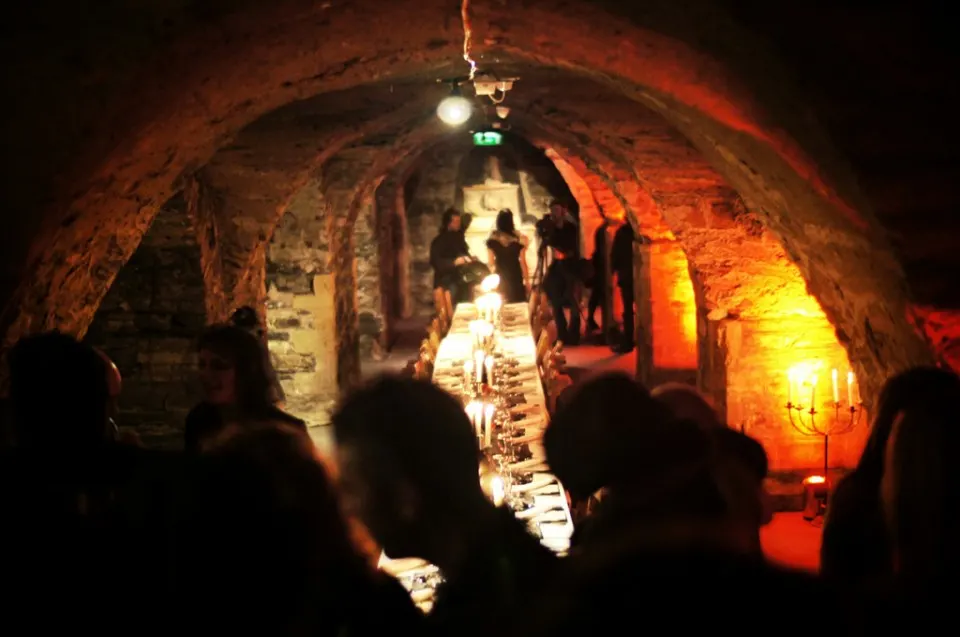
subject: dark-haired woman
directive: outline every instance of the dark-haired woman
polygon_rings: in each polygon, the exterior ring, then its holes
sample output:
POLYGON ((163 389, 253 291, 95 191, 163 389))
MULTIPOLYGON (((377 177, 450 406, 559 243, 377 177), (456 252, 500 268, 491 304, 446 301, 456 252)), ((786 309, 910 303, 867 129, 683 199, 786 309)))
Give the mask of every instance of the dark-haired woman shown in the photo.
POLYGON ((454 305, 465 300, 465 296, 468 291, 460 282, 457 268, 472 261, 461 224, 462 220, 461 212, 453 208, 449 208, 443 213, 440 232, 431 243, 429 252, 431 265, 434 270, 434 289, 443 289, 449 291, 454 305))
POLYGON ((526 284, 529 278, 526 251, 529 243, 526 237, 516 230, 512 211, 505 209, 499 212, 496 219, 496 228, 491 234, 487 242, 489 260, 488 263, 492 270, 500 276, 500 292, 505 302, 510 303, 525 302, 528 292, 526 284))
POLYGON ((283 424, 307 432, 304 422, 284 412, 277 407, 272 368, 265 349, 257 338, 244 329, 231 325, 211 327, 199 340, 199 373, 204 399, 187 416, 184 434, 186 451, 198 452, 219 435, 226 426, 233 423, 268 422, 283 424))

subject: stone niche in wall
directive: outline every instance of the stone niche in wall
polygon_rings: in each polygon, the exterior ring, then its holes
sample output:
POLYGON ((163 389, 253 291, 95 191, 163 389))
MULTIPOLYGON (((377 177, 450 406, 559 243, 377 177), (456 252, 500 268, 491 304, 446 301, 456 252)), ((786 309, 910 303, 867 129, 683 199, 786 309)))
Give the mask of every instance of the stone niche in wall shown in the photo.
MULTIPOLYGON (((713 368, 722 370, 714 396, 718 399, 730 425, 743 430, 763 443, 767 451, 772 474, 796 474, 795 479, 811 473, 823 474, 823 437, 802 434, 791 425, 786 406, 788 399, 788 371, 799 366, 809 368, 817 373, 821 397, 816 408, 822 412, 820 418, 830 422, 836 415, 832 409, 824 408, 821 399, 831 399, 831 370, 838 369, 841 401, 846 399, 846 377, 850 367, 846 353, 837 341, 834 329, 825 316, 807 316, 797 315, 757 320, 722 319, 704 322, 704 336, 713 346, 713 368)), ((855 466, 869 432, 869 414, 863 413, 856 428, 848 433, 830 437, 829 454, 831 471, 855 466)))
POLYGON ((123 388, 119 403, 119 426, 134 428, 149 447, 176 448, 182 444, 182 427, 187 414, 200 398, 196 362, 196 342, 206 323, 203 280, 199 247, 182 199, 175 197, 162 208, 131 258, 119 272, 97 312, 86 337, 87 342, 102 349, 115 361, 123 376, 123 388))
POLYGON ((266 316, 269 350, 286 397, 286 409, 312 426, 327 423, 330 406, 338 394, 333 276, 326 271, 329 256, 327 223, 328 219, 318 184, 311 183, 297 194, 276 229, 268 249, 267 268, 267 299, 266 316))
POLYGON ((504 208, 513 209, 516 228, 530 239, 532 248, 527 252, 528 266, 532 275, 536 265, 535 221, 547 214, 549 201, 555 198, 576 204, 564 179, 543 152, 524 141, 505 135, 503 145, 498 147, 467 147, 456 144, 442 145, 429 150, 416 175, 417 183, 407 213, 408 233, 410 248, 410 292, 414 313, 427 315, 433 312, 432 280, 433 272, 429 263, 429 245, 439 231, 443 211, 449 207, 455 207, 474 216, 466 235, 472 254, 487 262, 486 240, 493 228, 497 212, 504 208))

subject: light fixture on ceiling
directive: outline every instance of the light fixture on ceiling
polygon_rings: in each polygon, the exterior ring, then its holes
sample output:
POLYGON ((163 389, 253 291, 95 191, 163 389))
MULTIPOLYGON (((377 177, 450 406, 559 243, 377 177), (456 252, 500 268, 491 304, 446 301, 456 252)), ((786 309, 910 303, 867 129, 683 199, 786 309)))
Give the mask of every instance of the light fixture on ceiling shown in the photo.
POLYGON ((437 114, 440 120, 451 126, 458 126, 470 119, 473 111, 473 107, 470 101, 462 95, 458 84, 454 83, 453 88, 450 95, 442 100, 437 108, 437 114))

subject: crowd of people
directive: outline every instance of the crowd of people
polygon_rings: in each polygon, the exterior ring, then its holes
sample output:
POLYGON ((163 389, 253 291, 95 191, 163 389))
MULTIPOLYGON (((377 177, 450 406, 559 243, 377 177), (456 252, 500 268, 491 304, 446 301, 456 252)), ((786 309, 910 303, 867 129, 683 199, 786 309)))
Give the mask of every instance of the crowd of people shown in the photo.
POLYGON ((579 345, 583 336, 599 332, 616 353, 626 354, 635 349, 634 232, 630 224, 621 219, 606 218, 594 235, 595 250, 589 260, 581 256, 579 223, 566 204, 555 200, 549 204, 549 214, 536 223, 537 269, 532 276, 526 259, 531 240, 517 229, 512 211, 506 208, 498 213, 494 228, 486 242, 487 260, 485 264, 472 254, 466 240, 465 215, 455 208, 447 209, 442 217, 440 232, 430 245, 430 264, 434 271, 434 288, 450 292, 452 304, 464 301, 478 278, 477 269, 481 268, 483 274, 494 272, 500 276, 500 291, 507 303, 525 302, 535 287, 540 287, 546 295, 557 324, 558 338, 567 346, 579 345), (621 320, 615 320, 613 306, 615 290, 619 296, 623 310, 621 320), (585 333, 581 321, 584 311, 582 297, 586 288, 590 289, 586 312, 586 329, 585 333), (597 309, 602 311, 602 325, 596 322, 597 309))
POLYGON ((9 353, 9 443, 0 457, 0 489, 4 634, 14 635, 85 629, 98 634, 196 632, 285 635, 343 635, 414 631, 442 635, 505 633, 535 637, 619 628, 671 630, 730 628, 740 633, 867 633, 950 621, 946 599, 957 563, 957 465, 952 462, 960 378, 936 367, 909 370, 891 379, 876 400, 871 434, 858 467, 834 490, 824 530, 821 574, 794 572, 765 561, 758 532, 771 518, 766 454, 760 442, 725 426, 706 400, 691 387, 676 384, 649 390, 625 374, 600 375, 576 385, 560 400, 543 439, 549 465, 568 491, 577 525, 570 553, 562 558, 544 548, 509 509, 495 506, 480 489, 475 434, 460 402, 429 382, 383 375, 344 396, 333 417, 337 457, 321 458, 301 421, 283 412, 264 344, 249 326, 212 326, 198 342, 203 399, 186 422, 183 452, 147 450, 112 424, 119 387, 115 369, 100 352, 66 335, 51 333, 24 338, 9 353), (421 614, 400 584, 375 568, 381 550, 395 558, 419 557, 439 566, 444 579, 430 614, 421 614))

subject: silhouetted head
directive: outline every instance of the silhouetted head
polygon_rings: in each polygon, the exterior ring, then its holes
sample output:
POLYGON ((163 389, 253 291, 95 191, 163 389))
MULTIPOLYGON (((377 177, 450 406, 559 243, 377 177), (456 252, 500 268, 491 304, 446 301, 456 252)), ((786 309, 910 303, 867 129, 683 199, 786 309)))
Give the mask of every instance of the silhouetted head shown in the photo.
POLYGON ((184 547, 179 553, 188 602, 196 606, 190 610, 204 628, 223 628, 223 621, 249 631, 283 634, 311 634, 317 621, 335 623, 350 595, 364 594, 354 586, 367 567, 349 540, 349 534, 328 476, 315 456, 310 440, 301 432, 281 426, 261 425, 236 429, 198 461, 197 474, 191 482, 185 525, 180 529, 184 547), (229 617, 222 616, 224 604, 233 607, 229 617))
POLYGON ((886 445, 896 417, 900 412, 912 410, 919 407, 937 407, 942 405, 957 404, 960 399, 960 378, 954 372, 933 367, 917 367, 898 374, 888 380, 881 391, 877 401, 870 433, 856 470, 860 478, 871 484, 879 485, 884 469, 884 457, 886 445))
POLYGON ((960 489, 960 472, 955 457, 960 445, 960 405, 955 402, 932 403, 910 406, 895 417, 885 449, 885 459, 880 491, 900 576, 913 583, 923 586, 945 577, 952 577, 960 563, 960 551, 955 544, 960 528, 960 506, 956 497, 960 489))
POLYGON ((461 228, 462 216, 460 211, 451 207, 444 211, 441 221, 442 230, 459 231, 461 228))
POLYGON ((201 337, 198 343, 200 380, 206 402, 219 406, 236 405, 254 414, 273 406, 272 370, 266 350, 258 339, 248 331, 232 325, 222 325, 209 328, 201 337))
POLYGON ((428 537, 435 537, 436 521, 447 522, 469 517, 485 502, 478 479, 477 444, 473 429, 461 404, 450 395, 430 383, 394 376, 382 376, 347 397, 332 418, 336 438, 338 463, 347 511, 362 520, 391 557, 422 556, 430 552, 428 537))
POLYGON ((508 209, 503 209, 498 214, 496 218, 496 227, 499 232, 507 234, 515 234, 516 230, 513 212, 508 209))
POLYGON ((122 376, 119 369, 110 357, 104 352, 98 348, 93 348, 96 353, 100 356, 104 363, 106 369, 108 393, 110 399, 114 400, 118 399, 122 391, 122 376))
POLYGON ((633 475, 652 467, 643 467, 641 458, 650 448, 650 443, 667 433, 668 411, 653 399, 645 388, 625 374, 612 373, 595 377, 572 389, 545 432, 544 444, 550 467, 575 497, 583 498, 606 486, 631 479, 633 475))
POLYGON ((257 312, 251 306, 244 306, 237 309, 230 317, 230 324, 245 330, 251 333, 258 338, 262 338, 263 330, 257 312))
POLYGON ((567 206, 562 202, 558 200, 552 200, 549 206, 551 216, 555 222, 559 222, 561 223, 567 221, 569 216, 569 212, 567 206))
POLYGON ((689 385, 680 383, 669 383, 658 386, 652 390, 651 395, 666 407, 675 418, 690 420, 705 428, 718 427, 724 427, 716 412, 705 397, 695 388, 689 385))
POLYGON ((56 448, 87 448, 105 443, 110 439, 107 424, 109 405, 108 368, 100 354, 91 347, 69 336, 55 332, 22 338, 11 350, 9 356, 10 380, 10 396, 16 442, 18 446, 56 448))

